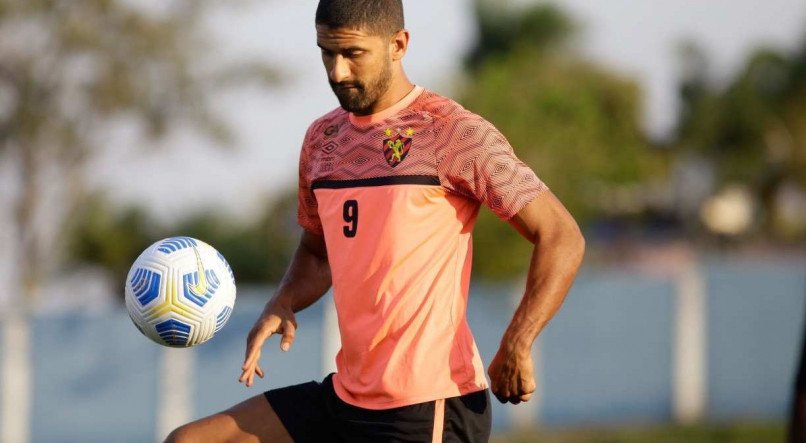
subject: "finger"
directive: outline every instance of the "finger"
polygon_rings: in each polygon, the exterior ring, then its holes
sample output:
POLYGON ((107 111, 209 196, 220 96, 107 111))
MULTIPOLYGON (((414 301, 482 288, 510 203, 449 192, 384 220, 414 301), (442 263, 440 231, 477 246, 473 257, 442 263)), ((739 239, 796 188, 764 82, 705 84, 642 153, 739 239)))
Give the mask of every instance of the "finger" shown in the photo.
POLYGON ((248 384, 250 376, 253 374, 254 370, 255 369, 251 366, 243 370, 241 375, 239 378, 239 382, 242 383, 248 384))
POLYGON ((242 383, 246 382, 248 378, 249 374, 252 370, 252 366, 248 365, 244 365, 242 368, 242 373, 240 377, 239 378, 239 382, 242 383))
POLYGON ((502 392, 494 391, 493 392, 493 393, 499 402, 503 404, 507 403, 509 396, 509 395, 502 392))
POLYGON ((293 343, 295 337, 296 331, 296 327, 291 320, 285 320, 283 324, 283 336, 281 342, 281 349, 284 351, 288 351, 293 343))
POLYGON ((262 346, 259 346, 254 344, 249 345, 250 349, 249 354, 242 367, 244 369, 253 368, 258 363, 260 356, 262 352, 262 346))
POLYGON ((523 394, 519 397, 521 401, 525 402, 529 401, 532 397, 533 394, 531 393, 527 393, 529 394, 523 394))
POLYGON ((261 352, 262 346, 266 339, 272 335, 271 331, 263 337, 258 336, 251 340, 247 341, 247 348, 246 357, 242 368, 246 369, 245 368, 256 364, 260 356, 261 352))
POLYGON ((248 374, 246 384, 245 382, 246 387, 252 387, 254 384, 254 380, 255 376, 258 367, 256 363, 251 369, 248 374))
POLYGON ((515 405, 519 404, 521 401, 519 397, 513 397, 508 399, 509 401, 510 402, 515 405))
POLYGON ((244 371, 241 376, 239 380, 239 382, 244 384, 244 385, 248 387, 249 385, 249 380, 251 375, 251 371, 244 371))
POLYGON ((256 325, 250 331, 247 337, 246 344, 247 342, 244 358, 244 363, 249 359, 250 353, 253 347, 253 342, 254 344, 259 333, 259 329, 256 325))
POLYGON ((254 347, 255 340, 251 333, 247 340, 245 352, 243 366, 242 364, 242 369, 246 370, 245 369, 250 366, 250 361, 254 352, 255 346, 254 347))
POLYGON ((258 376, 262 379, 265 375, 261 367, 260 366, 256 366, 255 371, 258 376))
POLYGON ((258 360, 261 353, 259 347, 255 356, 256 358, 247 363, 242 367, 243 371, 239 381, 243 383, 246 382, 248 387, 250 384, 250 380, 253 376, 255 371, 258 366, 258 360))
POLYGON ((518 390, 524 394, 531 394, 535 392, 536 390, 536 384, 534 378, 530 377, 521 381, 520 386, 521 384, 521 388, 522 389, 518 390))
POLYGON ((242 367, 243 370, 247 370, 255 368, 254 367, 257 363, 260 355, 260 351, 253 351, 244 363, 242 367))

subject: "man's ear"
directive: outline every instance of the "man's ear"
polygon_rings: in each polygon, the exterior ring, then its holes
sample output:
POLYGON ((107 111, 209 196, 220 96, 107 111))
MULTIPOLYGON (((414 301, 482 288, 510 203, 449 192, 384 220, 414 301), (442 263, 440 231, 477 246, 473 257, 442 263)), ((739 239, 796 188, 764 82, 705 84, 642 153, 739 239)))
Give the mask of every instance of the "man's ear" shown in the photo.
POLYGON ((398 61, 402 59, 407 51, 408 46, 410 37, 409 31, 402 29, 397 32, 392 36, 390 41, 391 55, 392 61, 398 61))

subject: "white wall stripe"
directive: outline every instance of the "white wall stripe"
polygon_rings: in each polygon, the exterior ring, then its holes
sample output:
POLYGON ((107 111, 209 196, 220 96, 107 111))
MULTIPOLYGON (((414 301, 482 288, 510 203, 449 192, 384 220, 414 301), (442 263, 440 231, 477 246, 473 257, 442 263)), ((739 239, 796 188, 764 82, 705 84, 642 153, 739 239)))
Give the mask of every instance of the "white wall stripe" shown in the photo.
MULTIPOLYGON (((540 339, 537 339, 532 348, 532 357, 534 365, 536 389, 531 399, 527 402, 523 402, 514 406, 510 404, 507 409, 510 413, 510 422, 515 430, 519 430, 534 429, 538 425, 542 399, 542 393, 543 389, 542 380, 543 367, 540 349, 540 339)), ((511 296, 511 303, 514 312, 522 300, 525 290, 524 286, 518 284, 511 296)), ((526 281, 525 277, 520 281, 526 281)))
POLYGON ((674 326, 673 363, 673 414, 676 421, 683 424, 693 423, 703 419, 707 400, 707 375, 706 284, 698 263, 694 262, 679 273, 677 284, 677 292, 673 322, 674 326))
POLYGON ((161 442, 176 428, 190 421, 193 415, 193 408, 192 385, 195 359, 193 350, 189 349, 164 347, 161 353, 158 386, 158 402, 156 422, 156 441, 161 442))
POLYGON ((1 419, 0 442, 7 443, 28 443, 30 439, 31 389, 30 334, 28 321, 22 312, 11 312, 3 321, 3 353, 0 384, 0 394, 2 398, 0 406, 1 419))
POLYGON ((335 358, 341 347, 340 335, 339 331, 337 314, 331 291, 331 293, 325 295, 323 310, 322 337, 321 343, 322 343, 321 365, 323 378, 326 375, 336 371, 336 367, 335 358))

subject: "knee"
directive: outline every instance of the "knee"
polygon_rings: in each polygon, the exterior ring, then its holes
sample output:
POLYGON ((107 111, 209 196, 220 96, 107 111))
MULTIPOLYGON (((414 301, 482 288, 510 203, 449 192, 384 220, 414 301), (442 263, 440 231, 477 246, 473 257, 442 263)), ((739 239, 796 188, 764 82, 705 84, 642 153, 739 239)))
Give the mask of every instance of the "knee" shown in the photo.
POLYGON ((194 437, 193 428, 188 424, 178 427, 168 435, 164 443, 192 443, 199 440, 194 437))

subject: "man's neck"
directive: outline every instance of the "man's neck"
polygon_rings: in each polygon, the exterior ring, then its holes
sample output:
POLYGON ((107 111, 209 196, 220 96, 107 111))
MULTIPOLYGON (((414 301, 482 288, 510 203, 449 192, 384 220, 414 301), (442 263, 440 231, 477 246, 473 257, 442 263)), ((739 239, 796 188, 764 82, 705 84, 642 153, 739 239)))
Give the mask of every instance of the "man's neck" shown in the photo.
POLYGON ((375 114, 383 111, 388 108, 392 107, 409 94, 415 87, 406 77, 400 81, 392 85, 382 97, 365 113, 354 115, 363 116, 375 114))

